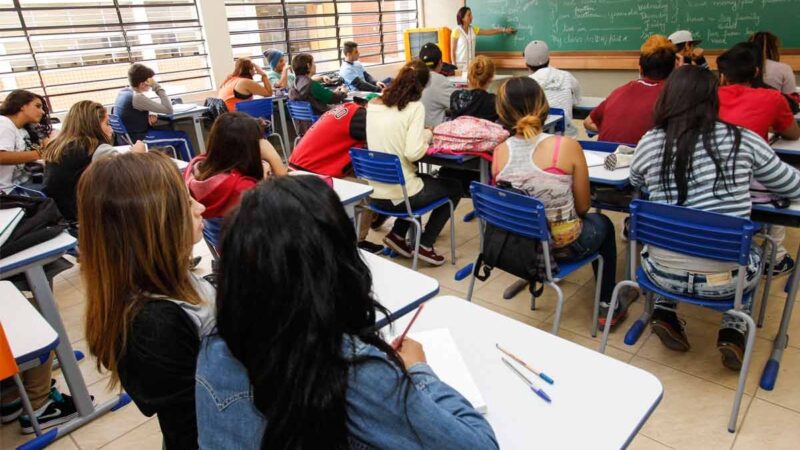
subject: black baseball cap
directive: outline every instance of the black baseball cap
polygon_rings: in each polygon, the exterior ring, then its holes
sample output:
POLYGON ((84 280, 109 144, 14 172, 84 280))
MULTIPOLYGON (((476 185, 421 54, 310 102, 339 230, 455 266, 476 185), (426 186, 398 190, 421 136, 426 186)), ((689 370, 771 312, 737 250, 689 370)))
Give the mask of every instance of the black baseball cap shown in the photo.
POLYGON ((420 50, 419 57, 426 65, 427 67, 432 68, 436 67, 442 59, 442 52, 440 48, 435 44, 431 42, 424 44, 420 50))

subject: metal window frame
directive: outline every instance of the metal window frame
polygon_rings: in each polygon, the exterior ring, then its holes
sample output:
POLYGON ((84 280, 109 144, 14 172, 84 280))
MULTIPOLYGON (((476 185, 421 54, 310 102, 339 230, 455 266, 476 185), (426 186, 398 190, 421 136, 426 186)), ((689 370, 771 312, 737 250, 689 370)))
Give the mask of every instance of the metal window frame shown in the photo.
MULTIPOLYGON (((199 67, 183 70, 164 72, 170 74, 200 72, 205 71, 206 75, 177 78, 168 82, 208 78, 211 86, 211 76, 208 62, 207 45, 202 34, 203 25, 196 0, 177 0, 167 3, 143 4, 120 4, 120 0, 113 0, 107 5, 71 5, 68 9, 102 9, 115 11, 117 21, 111 23, 63 25, 28 26, 24 13, 28 11, 53 11, 65 8, 56 6, 22 6, 21 0, 13 0, 13 7, 0 8, 0 12, 15 12, 19 21, 19 28, 5 28, 3 32, 21 32, 11 37, 24 37, 33 63, 32 69, 24 72, 4 72, 3 75, 11 75, 36 72, 40 84, 29 89, 41 90, 50 110, 54 112, 50 98, 89 92, 94 90, 55 93, 57 88, 80 83, 63 83, 49 84, 45 82, 43 72, 71 69, 71 67, 42 67, 39 56, 53 57, 61 53, 72 53, 76 50, 51 50, 35 51, 32 40, 41 36, 76 33, 89 35, 97 33, 111 33, 122 38, 122 44, 116 47, 82 48, 77 50, 91 52, 113 51, 127 55, 127 64, 140 61, 162 61, 158 59, 143 59, 134 57, 135 53, 152 46, 165 46, 171 44, 178 46, 189 44, 202 47, 200 54, 179 56, 175 58, 204 57, 206 62, 199 67), (137 8, 145 10, 153 10, 172 7, 189 7, 194 9, 195 18, 176 18, 169 20, 124 21, 122 11, 137 8), (177 24, 181 30, 191 29, 201 31, 201 38, 183 41, 144 44, 132 43, 128 33, 135 35, 163 33, 173 29, 177 24), (107 26, 107 30, 96 30, 80 33, 81 29, 101 28, 107 26), (48 94, 48 87, 54 88, 52 94, 48 94), (155 28, 136 28, 142 26, 155 26, 155 28), (57 31, 49 33, 52 29, 57 31)), ((119 62, 85 65, 92 68, 122 64, 119 62)), ((113 81, 117 78, 86 81, 88 83, 113 81)), ((24 55, 23 54, 2 55, 4 57, 24 55)), ((124 78, 119 78, 126 85, 124 78)))
MULTIPOLYGON (((340 18, 349 17, 377 16, 377 21, 367 23, 347 24, 352 27, 371 26, 377 26, 378 30, 368 36, 379 36, 379 42, 365 44, 365 47, 379 47, 378 52, 365 55, 371 57, 380 56, 380 64, 386 64, 386 45, 400 43, 402 48, 403 41, 385 40, 384 21, 384 15, 396 15, 413 14, 413 19, 388 22, 392 24, 406 23, 417 26, 419 22, 418 5, 415 1, 413 9, 406 9, 384 10, 384 2, 394 2, 398 0, 324 0, 322 2, 281 0, 273 2, 237 3, 225 2, 226 13, 229 7, 240 7, 280 6, 281 16, 243 16, 227 17, 227 22, 271 20, 282 20, 283 28, 260 29, 237 31, 230 31, 229 35, 252 35, 256 36, 266 33, 283 33, 284 40, 264 41, 259 37, 258 41, 232 45, 233 48, 259 47, 267 45, 280 45, 286 49, 287 62, 293 58, 292 44, 336 40, 338 52, 338 63, 342 63, 344 56, 341 49, 344 41, 353 40, 357 36, 349 34, 345 35, 340 32, 340 18), (336 32, 335 37, 291 39, 290 31, 304 31, 328 28, 320 26, 288 27, 289 20, 300 19, 329 18, 333 16, 336 32), (287 15, 287 6, 317 5, 321 3, 332 4, 334 9, 333 13, 287 15), (353 3, 375 4, 378 11, 368 12, 339 12, 339 4, 355 4, 353 3)), ((316 51, 329 51, 333 49, 321 49, 316 51)), ((318 62, 332 62, 332 59, 318 62)), ((391 56, 396 53, 390 52, 391 56)))

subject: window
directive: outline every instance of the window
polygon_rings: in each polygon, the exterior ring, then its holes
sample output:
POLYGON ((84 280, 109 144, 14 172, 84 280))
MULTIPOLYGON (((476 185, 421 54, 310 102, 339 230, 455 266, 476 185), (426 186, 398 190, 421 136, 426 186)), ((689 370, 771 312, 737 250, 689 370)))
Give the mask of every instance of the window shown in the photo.
POLYGON ((358 42, 361 55, 360 60, 366 65, 384 64, 404 60, 403 29, 417 26, 417 0, 326 0, 314 2, 301 0, 226 0, 226 7, 234 57, 248 57, 262 65, 266 65, 262 53, 269 48, 276 48, 286 53, 288 58, 303 52, 313 54, 318 72, 338 70, 343 56, 340 50, 343 42, 350 40, 358 42))
POLYGON ((53 111, 63 111, 79 100, 90 99, 105 104, 112 104, 119 89, 127 86, 127 70, 131 63, 140 62, 152 68, 169 94, 174 95, 212 89, 204 39, 195 0, 0 0, 0 99, 15 89, 27 89, 47 97, 53 111))

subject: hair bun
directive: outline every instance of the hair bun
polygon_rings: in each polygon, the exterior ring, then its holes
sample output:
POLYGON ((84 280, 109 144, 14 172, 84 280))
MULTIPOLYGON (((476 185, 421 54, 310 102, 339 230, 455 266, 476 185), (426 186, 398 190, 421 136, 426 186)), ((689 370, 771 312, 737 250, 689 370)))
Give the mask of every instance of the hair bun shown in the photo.
POLYGON ((517 131, 522 133, 526 139, 530 139, 542 132, 543 124, 541 118, 537 116, 529 114, 523 117, 518 120, 515 127, 517 131))

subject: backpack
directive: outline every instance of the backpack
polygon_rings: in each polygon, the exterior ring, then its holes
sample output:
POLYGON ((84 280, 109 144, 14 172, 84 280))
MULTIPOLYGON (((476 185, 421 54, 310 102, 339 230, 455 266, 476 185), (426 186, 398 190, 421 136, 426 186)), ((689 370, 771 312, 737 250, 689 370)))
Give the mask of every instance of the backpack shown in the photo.
POLYGON ((18 207, 23 209, 24 215, 6 242, 0 248, 0 258, 4 258, 36 245, 54 238, 68 228, 66 222, 58 209, 54 200, 49 198, 31 197, 15 195, 0 194, 0 208, 5 209, 18 207))
POLYGON ((451 121, 445 122, 435 127, 433 134, 433 149, 456 153, 465 152, 484 152, 491 153, 496 146, 508 139, 510 133, 500 125, 486 120, 468 116, 461 116, 451 121))
MULTIPOLYGON (((483 249, 474 267, 474 274, 477 279, 484 281, 489 277, 493 268, 497 268, 529 282, 529 291, 534 299, 540 296, 543 290, 543 283, 547 277, 542 241, 513 234, 486 222, 483 240, 483 249), (479 273, 483 267, 483 274, 479 273)), ((506 182, 499 182, 496 187, 527 196, 523 191, 513 188, 506 182)), ((558 273, 559 267, 554 258, 554 253, 552 249, 549 253, 549 261, 552 273, 558 273)))
POLYGON ((225 103, 223 100, 215 97, 209 97, 205 99, 204 106, 208 107, 208 110, 202 114, 204 123, 209 124, 213 124, 218 117, 223 114, 229 112, 225 103))

